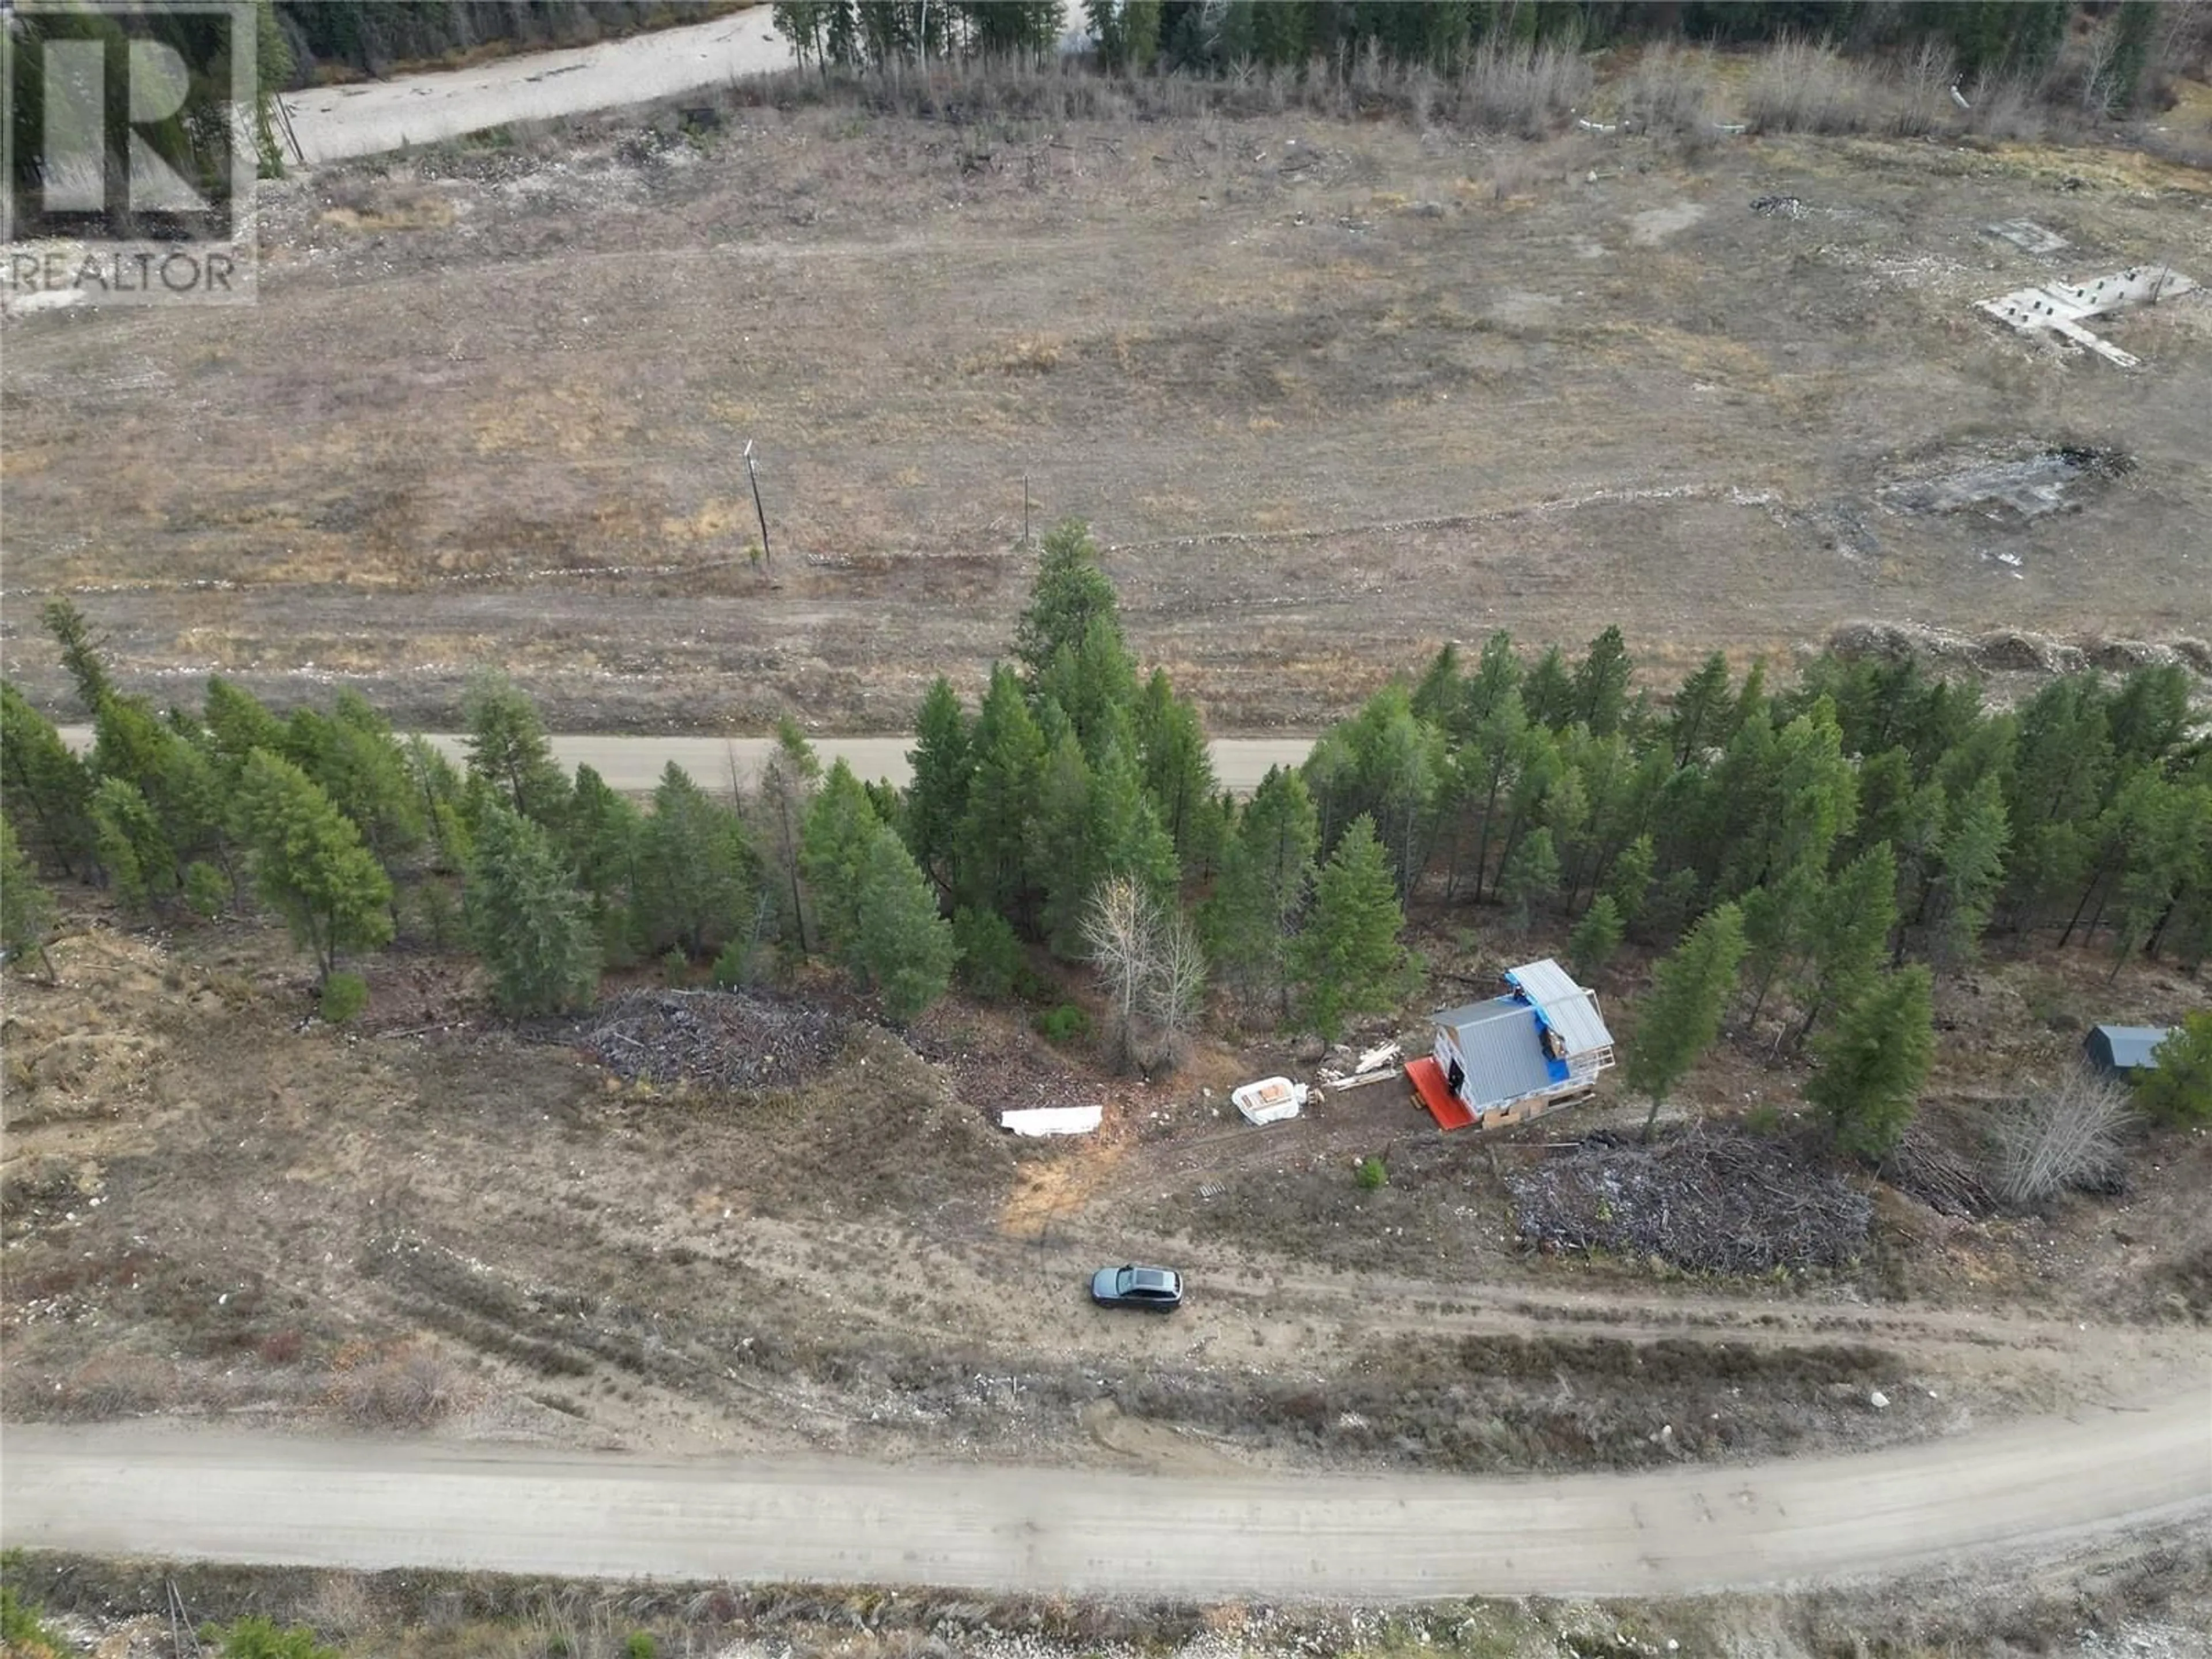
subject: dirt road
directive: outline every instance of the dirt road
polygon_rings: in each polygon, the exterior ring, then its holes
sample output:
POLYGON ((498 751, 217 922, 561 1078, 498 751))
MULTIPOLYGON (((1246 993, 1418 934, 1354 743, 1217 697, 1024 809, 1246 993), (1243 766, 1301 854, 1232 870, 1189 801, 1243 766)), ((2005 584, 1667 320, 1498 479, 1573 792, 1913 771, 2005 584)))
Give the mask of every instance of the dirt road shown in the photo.
POLYGON ((1016 1468, 664 1463, 493 1449, 321 1443, 126 1429, 9 1428, 0 1480, 8 1545, 362 1568, 434 1566, 582 1575, 888 1582, 1027 1591, 1399 1599, 1462 1593, 1639 1594, 1771 1586, 1899 1571, 1980 1552, 2046 1547, 2129 1527, 2168 1525, 2212 1509, 2212 1389, 1869 1455, 1547 1481, 1468 1481, 1415 1477, 1191 1480, 1016 1468))
POLYGON ((723 85, 738 76, 787 69, 794 62, 788 44, 774 33, 765 7, 732 15, 585 47, 522 55, 461 70, 434 72, 365 83, 317 88, 286 94, 283 100, 305 161, 317 163, 423 144, 512 123, 551 118, 723 85))
MULTIPOLYGON (((706 787, 721 787, 733 770, 750 781, 775 746, 770 738, 644 736, 558 735, 550 739, 556 760, 567 769, 590 764, 616 791, 649 793, 672 761, 706 787)), ((1305 760, 1314 739, 1303 737, 1217 739, 1211 747, 1219 784, 1239 793, 1249 793, 1273 766, 1296 768, 1305 760)), ((901 787, 908 781, 909 738, 826 737, 813 739, 814 748, 826 766, 842 757, 864 781, 886 779, 901 787)), ((88 751, 94 735, 88 726, 61 727, 61 735, 73 750, 88 751)), ((462 736, 431 733, 430 741, 459 763, 465 756, 462 736)))

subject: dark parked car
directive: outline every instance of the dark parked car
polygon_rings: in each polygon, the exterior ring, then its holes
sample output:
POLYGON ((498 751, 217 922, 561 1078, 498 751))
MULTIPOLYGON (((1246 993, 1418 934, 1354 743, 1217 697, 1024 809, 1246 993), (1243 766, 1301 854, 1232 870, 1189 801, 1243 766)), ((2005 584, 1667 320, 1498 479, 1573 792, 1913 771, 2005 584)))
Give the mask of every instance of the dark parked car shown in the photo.
POLYGON ((1093 1299, 1102 1306, 1147 1308, 1166 1312, 1181 1305, 1183 1295, 1182 1276, 1170 1268, 1133 1265, 1103 1268, 1094 1274, 1091 1285, 1093 1299))

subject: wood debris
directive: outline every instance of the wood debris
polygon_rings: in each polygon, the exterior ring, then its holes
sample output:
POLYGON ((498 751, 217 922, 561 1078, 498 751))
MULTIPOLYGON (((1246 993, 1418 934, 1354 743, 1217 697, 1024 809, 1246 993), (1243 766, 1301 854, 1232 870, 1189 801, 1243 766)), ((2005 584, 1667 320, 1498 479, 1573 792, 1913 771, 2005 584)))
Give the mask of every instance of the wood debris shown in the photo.
POLYGON ((1873 1207, 1869 1200, 1832 1173, 1803 1164, 1786 1145, 1772 1139, 1696 1130, 1648 1147, 1594 1135, 1569 1154, 1509 1179, 1521 1238, 1539 1248, 1589 1249, 1662 1258, 1686 1269, 1744 1273, 1845 1265, 1865 1249, 1873 1207))

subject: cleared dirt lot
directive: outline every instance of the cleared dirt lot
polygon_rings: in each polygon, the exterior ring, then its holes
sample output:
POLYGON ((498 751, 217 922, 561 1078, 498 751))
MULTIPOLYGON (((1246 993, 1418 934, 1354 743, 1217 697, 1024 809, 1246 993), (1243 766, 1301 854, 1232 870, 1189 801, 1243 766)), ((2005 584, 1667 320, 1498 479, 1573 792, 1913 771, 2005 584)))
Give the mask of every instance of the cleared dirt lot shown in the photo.
POLYGON ((220 670, 277 699, 359 678, 402 719, 447 721, 470 663, 508 664, 563 728, 746 729, 791 709, 829 729, 902 729, 931 673, 976 682, 1026 590, 1021 501, 1097 521, 1136 649, 1200 696, 1218 729, 1310 728, 1438 639, 1489 631, 1580 642, 1618 618, 1642 660, 1665 676, 1703 650, 1786 651, 1854 618, 2162 640, 2212 633, 2202 527, 2212 516, 2212 307, 2199 295, 2112 327, 2144 369, 2050 356, 1980 319, 1972 301, 2033 281, 2156 259, 2212 276, 2212 178, 2121 151, 1735 140, 1689 164, 1634 140, 1501 144, 1300 116, 1141 124, 951 125, 821 109, 739 112, 699 139, 615 126, 578 149, 450 149, 349 165, 275 191, 261 305, 251 311, 39 315, 10 320, 5 373, 9 674, 52 697, 61 685, 31 599, 78 592, 137 684, 220 670), (2117 453, 2130 466, 2079 479, 2049 514, 1943 494, 1944 479, 2059 445, 2117 453), (738 449, 760 445, 775 560, 757 569, 738 449), (2048 224, 2071 246, 2039 258, 1983 230, 2018 217, 2048 224))

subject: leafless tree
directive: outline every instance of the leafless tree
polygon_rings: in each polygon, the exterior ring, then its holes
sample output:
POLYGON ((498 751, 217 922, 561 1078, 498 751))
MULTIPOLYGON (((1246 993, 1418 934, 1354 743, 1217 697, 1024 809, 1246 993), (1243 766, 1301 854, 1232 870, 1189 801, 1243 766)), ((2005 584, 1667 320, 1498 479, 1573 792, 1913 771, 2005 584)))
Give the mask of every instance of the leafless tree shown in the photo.
POLYGON ((1111 1000, 1107 1039, 1109 1059, 1118 1067, 1139 1066, 1147 1070, 1176 1065, 1185 1037, 1200 1009, 1206 981, 1206 960, 1195 932, 1179 911, 1164 907, 1139 880, 1119 875, 1102 882, 1093 893, 1083 921, 1083 937, 1091 959, 1104 977, 1111 1000))
POLYGON ((1144 995, 1157 1033, 1154 1054, 1157 1063, 1171 1069, 1179 1062, 1183 1039, 1199 1012, 1206 982, 1206 965, 1202 948, 1189 921, 1178 912, 1161 918, 1154 942, 1153 961, 1144 995))
POLYGON ((2077 1066, 2051 1085, 2035 1091, 2002 1115, 1996 1124, 1990 1178, 1996 1196, 2009 1206, 2022 1206, 2039 1202, 2069 1187, 2097 1180, 2115 1170, 2123 1161, 2119 1140, 2131 1117, 2128 1095, 2120 1085, 2077 1066))
POLYGON ((1091 959, 1105 979, 1112 1002, 1107 1041, 1109 1058, 1118 1068, 1133 1064, 1137 1054, 1135 1026, 1153 975, 1159 924, 1158 906, 1148 891, 1135 879, 1120 875, 1105 880, 1094 890, 1082 923, 1082 935, 1091 959))

